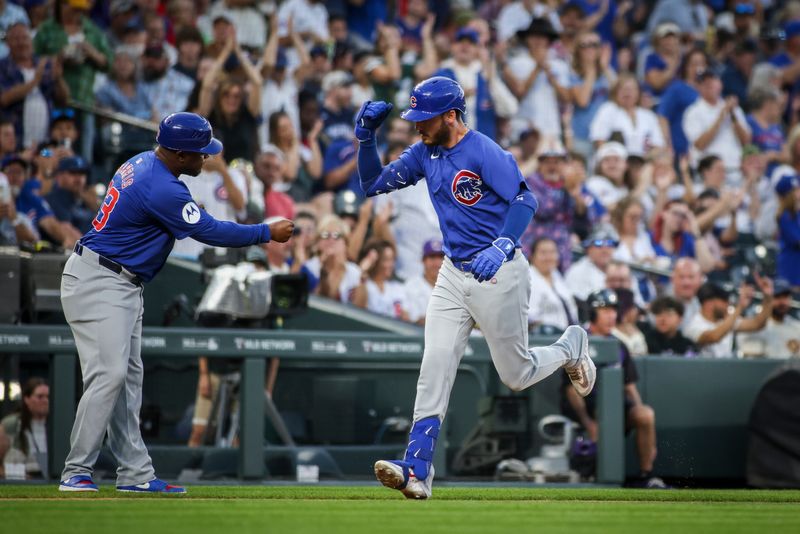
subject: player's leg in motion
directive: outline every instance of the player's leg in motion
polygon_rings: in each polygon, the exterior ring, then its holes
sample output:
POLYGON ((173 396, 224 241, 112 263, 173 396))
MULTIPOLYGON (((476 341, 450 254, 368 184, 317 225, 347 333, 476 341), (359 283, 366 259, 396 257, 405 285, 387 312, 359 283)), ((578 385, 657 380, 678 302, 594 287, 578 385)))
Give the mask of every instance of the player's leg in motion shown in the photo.
POLYGON ((108 426, 108 444, 119 465, 117 471, 117 486, 127 486, 145 483, 155 479, 154 468, 141 435, 139 417, 142 401, 143 367, 141 356, 141 341, 143 310, 142 305, 132 333, 127 363, 126 381, 121 389, 108 426))
MULTIPOLYGON (((65 481, 74 476, 91 476, 107 430, 126 384, 133 333, 141 313, 141 289, 103 267, 86 263, 79 257, 74 255, 68 260, 62 279, 62 301, 65 315, 74 335, 81 365, 84 390, 78 406, 70 440, 71 449, 66 461, 62 477, 65 481)), ((128 427, 129 435, 139 432, 137 424, 135 430, 128 427)), ((126 459, 117 458, 120 463, 126 459)))
POLYGON ((485 336, 495 366, 502 382, 513 391, 521 391, 548 377, 562 367, 566 370, 575 388, 584 396, 590 392, 595 382, 596 370, 588 351, 588 336, 585 330, 578 326, 570 326, 554 344, 543 347, 528 347, 528 329, 527 318, 531 289, 527 263, 523 255, 517 251, 515 258, 503 265, 498 272, 494 280, 480 283, 471 278, 467 306, 485 336))
POLYGON ((414 422, 409 438, 409 444, 403 460, 381 460, 375 463, 375 476, 387 487, 399 490, 408 498, 424 499, 430 496, 434 472, 432 461, 440 426, 446 412, 453 383, 471 331, 475 323, 464 305, 464 289, 469 275, 457 270, 447 258, 442 266, 426 312, 425 347, 418 382, 414 413, 414 422))

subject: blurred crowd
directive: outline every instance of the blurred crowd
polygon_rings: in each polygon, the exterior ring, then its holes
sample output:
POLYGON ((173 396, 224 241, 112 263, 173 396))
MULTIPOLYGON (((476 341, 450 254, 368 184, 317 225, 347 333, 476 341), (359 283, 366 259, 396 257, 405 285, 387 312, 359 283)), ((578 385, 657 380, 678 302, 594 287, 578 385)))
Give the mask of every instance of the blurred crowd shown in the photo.
MULTIPOLYGON (((800 356, 800 325, 791 315, 791 300, 800 287, 800 2, 768 0, 397 0, 262 0, 0 0, 0 244, 32 249, 69 248, 90 229, 112 171, 127 158, 155 144, 150 126, 172 112, 186 110, 206 115, 225 147, 223 156, 208 159, 201 175, 185 181, 197 202, 218 219, 253 223, 278 216, 296 220, 297 234, 288 244, 268 243, 258 260, 279 273, 306 273, 312 292, 398 319, 424 324, 426 305, 444 255, 440 230, 424 182, 386 197, 365 200, 358 184, 353 117, 365 100, 394 102, 396 111, 378 132, 382 154, 388 162, 418 140, 414 125, 398 118, 415 83, 434 74, 455 78, 466 91, 468 126, 493 138, 514 155, 540 207, 522 240, 533 286, 529 322, 533 331, 547 333, 587 319, 592 292, 612 288, 619 298, 615 332, 634 354, 667 353, 718 356, 800 356), (122 114, 134 120, 119 121, 86 113, 85 104, 122 114)), ((187 239, 177 243, 172 255, 197 261, 205 246, 187 239)))

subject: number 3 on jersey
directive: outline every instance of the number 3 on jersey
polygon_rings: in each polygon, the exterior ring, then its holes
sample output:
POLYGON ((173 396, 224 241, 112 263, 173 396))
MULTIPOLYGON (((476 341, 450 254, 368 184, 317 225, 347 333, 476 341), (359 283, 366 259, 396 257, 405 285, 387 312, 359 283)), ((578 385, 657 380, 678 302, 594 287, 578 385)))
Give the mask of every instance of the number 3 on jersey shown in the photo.
POLYGON ((120 193, 114 186, 113 181, 109 184, 109 188, 105 198, 96 217, 92 222, 94 229, 99 232, 105 227, 109 219, 111 213, 114 209, 119 198, 120 193))

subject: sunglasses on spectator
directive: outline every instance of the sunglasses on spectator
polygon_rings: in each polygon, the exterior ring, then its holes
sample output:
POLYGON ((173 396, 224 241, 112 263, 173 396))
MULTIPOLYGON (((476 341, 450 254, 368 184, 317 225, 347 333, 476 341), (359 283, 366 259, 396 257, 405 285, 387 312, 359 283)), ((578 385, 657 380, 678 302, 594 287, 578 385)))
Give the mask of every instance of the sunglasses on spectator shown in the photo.
POLYGON ((579 44, 579 47, 583 49, 594 48, 599 48, 602 44, 598 41, 587 41, 589 42, 584 42, 579 44))
POLYGON ((68 108, 64 109, 56 109, 52 111, 51 116, 51 120, 54 121, 62 118, 69 119, 75 119, 75 110, 68 108))
POLYGON ((320 232, 319 237, 323 240, 328 239, 332 239, 337 240, 343 237, 343 234, 339 232, 332 232, 322 231, 324 232, 320 232))
POLYGON ((39 156, 48 158, 53 156, 53 152, 48 148, 44 148, 39 152, 39 156))
POLYGON ((603 247, 616 247, 617 243, 613 240, 609 239, 596 239, 590 242, 589 242, 588 246, 603 247))

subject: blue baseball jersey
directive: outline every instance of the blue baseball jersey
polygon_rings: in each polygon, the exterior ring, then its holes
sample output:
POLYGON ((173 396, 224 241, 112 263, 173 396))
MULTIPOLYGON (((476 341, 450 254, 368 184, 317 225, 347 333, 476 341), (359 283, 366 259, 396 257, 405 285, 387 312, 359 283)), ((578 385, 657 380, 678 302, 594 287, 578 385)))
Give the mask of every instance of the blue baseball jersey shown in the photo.
POLYGON ((43 218, 54 215, 52 209, 45 199, 42 198, 39 193, 41 189, 41 182, 36 179, 29 179, 23 185, 17 198, 15 203, 17 211, 24 214, 38 227, 39 223, 43 218))
POLYGON ((216 220, 198 206, 193 200, 187 186, 175 177, 152 150, 136 155, 120 166, 109 185, 107 194, 96 217, 92 220, 92 229, 81 238, 81 243, 97 253, 117 262, 147 282, 151 280, 163 266, 176 240, 189 237, 214 246, 244 246, 269 241, 269 230, 267 225, 244 225, 216 220))
POLYGON ((512 155, 480 132, 470 130, 451 150, 440 146, 429 146, 419 141, 407 149, 399 158, 408 170, 410 185, 423 178, 427 180, 429 194, 438 217, 442 231, 444 252, 451 258, 462 260, 469 259, 490 245, 499 236, 504 225, 510 202, 517 196, 521 188, 529 189, 512 155))

